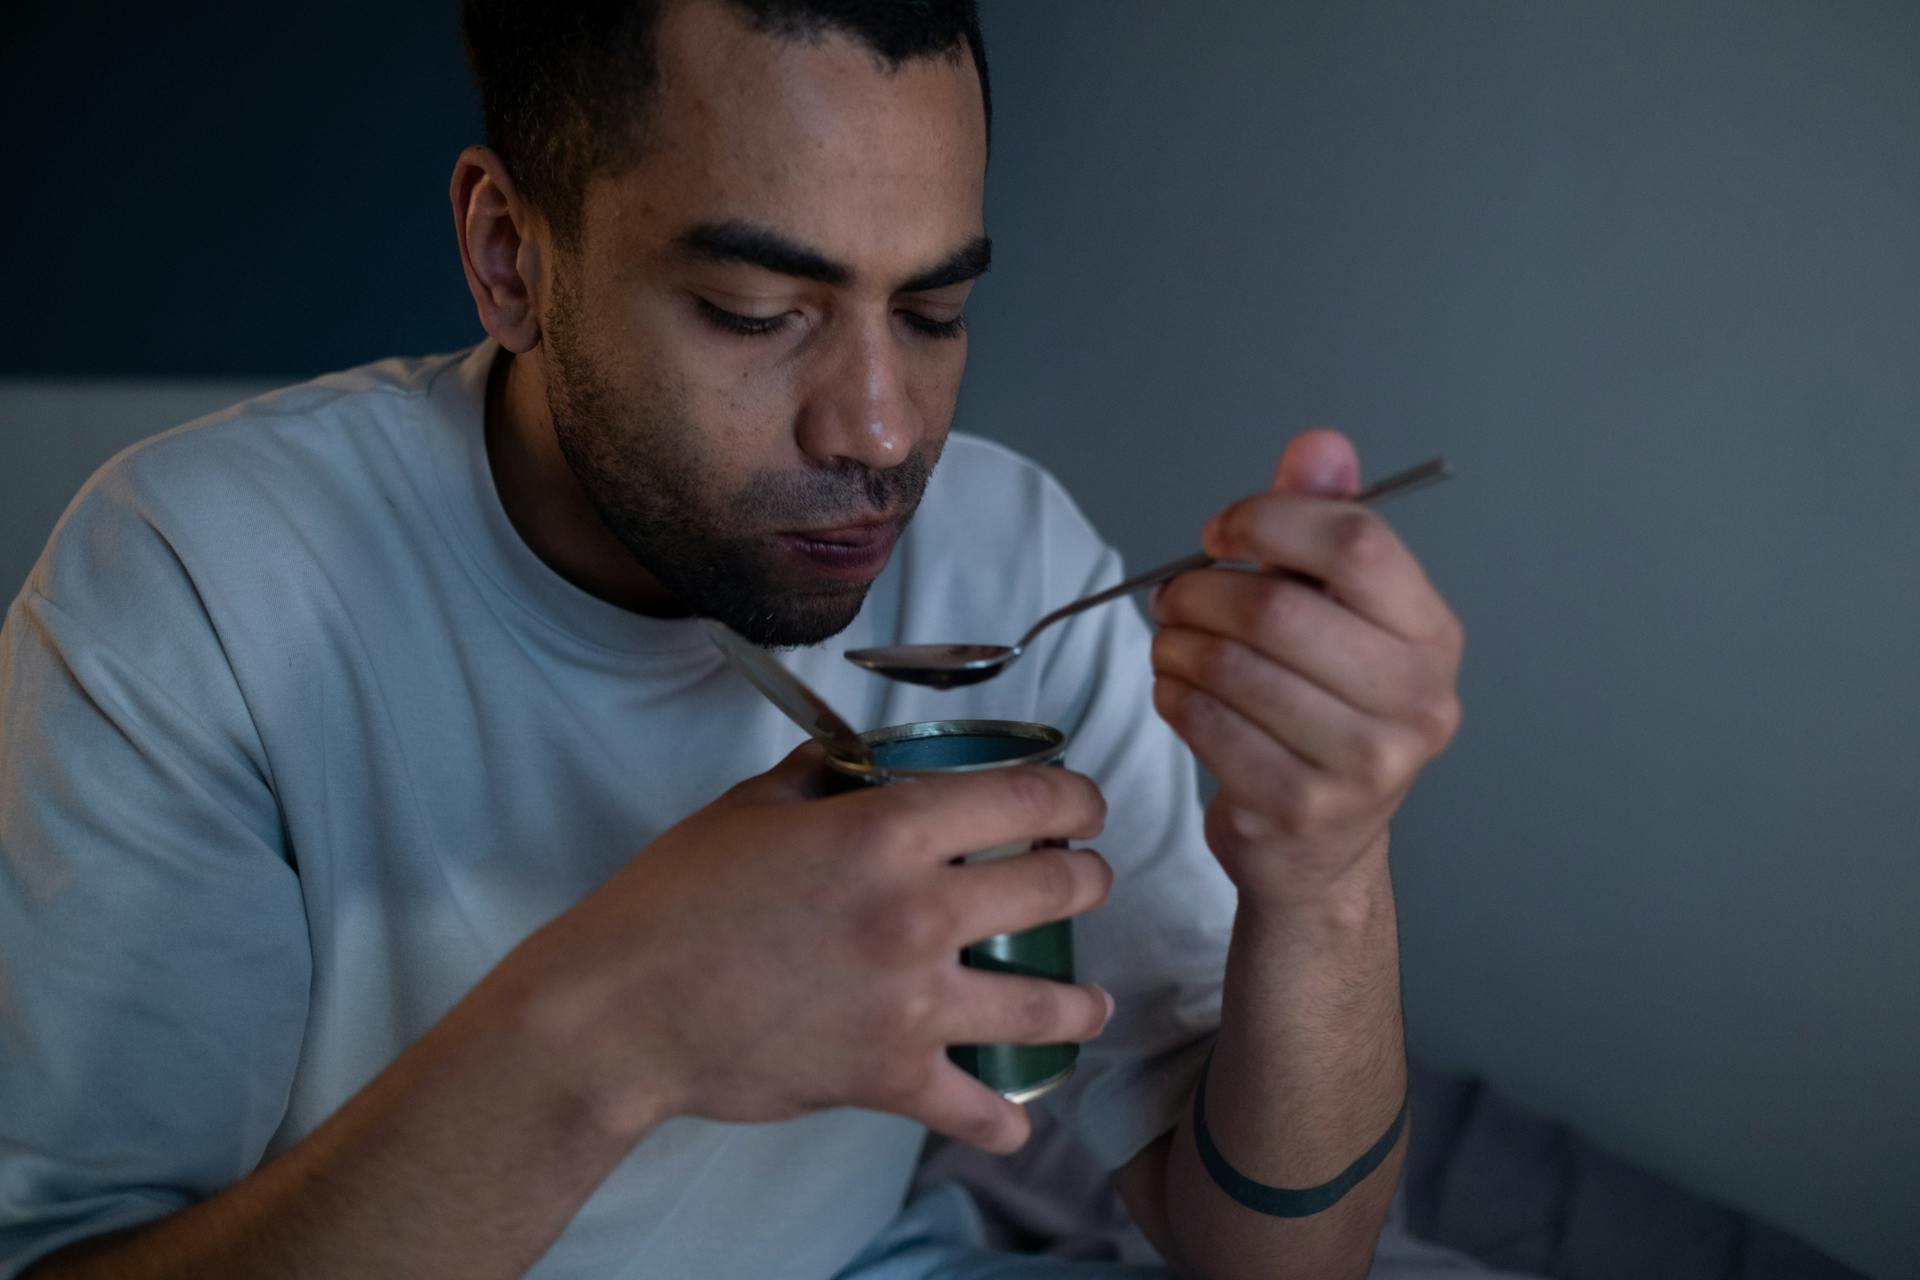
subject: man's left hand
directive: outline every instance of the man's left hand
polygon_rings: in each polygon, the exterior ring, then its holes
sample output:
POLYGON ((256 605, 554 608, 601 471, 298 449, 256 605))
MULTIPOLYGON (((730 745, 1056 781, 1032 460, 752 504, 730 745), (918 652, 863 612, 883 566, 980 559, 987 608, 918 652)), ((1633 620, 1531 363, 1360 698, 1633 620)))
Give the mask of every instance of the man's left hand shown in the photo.
POLYGON ((1155 707, 1218 780, 1219 789, 1206 814, 1206 838, 1247 905, 1279 912, 1323 903, 1385 870, 1388 823, 1420 770, 1449 743, 1461 720, 1456 685, 1463 644, 1462 627, 1401 540, 1378 516, 1348 500, 1358 489, 1359 463, 1352 445, 1337 432, 1317 428, 1295 438, 1281 458, 1273 491, 1233 503, 1206 525, 1203 546, 1216 560, 1258 563, 1266 572, 1215 568, 1185 573, 1158 591, 1152 609, 1161 628, 1152 647, 1155 707))

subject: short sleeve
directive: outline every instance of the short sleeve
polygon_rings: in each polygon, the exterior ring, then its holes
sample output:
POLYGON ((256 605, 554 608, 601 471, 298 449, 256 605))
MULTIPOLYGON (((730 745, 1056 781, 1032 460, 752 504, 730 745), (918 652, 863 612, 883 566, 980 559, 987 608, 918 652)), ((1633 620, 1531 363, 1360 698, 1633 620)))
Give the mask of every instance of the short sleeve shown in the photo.
MULTIPOLYGON (((1061 626, 1063 636, 1046 654, 1039 688, 1064 691, 1045 708, 1047 721, 1069 730, 1067 765, 1097 780, 1110 807, 1104 833, 1092 843, 1113 865, 1116 877, 1107 903, 1074 921, 1075 974, 1112 992, 1117 1011, 1100 1038, 1082 1045, 1074 1076, 1041 1102, 1111 1172, 1176 1123, 1220 1022, 1221 989, 1238 894, 1204 842, 1195 760, 1153 708, 1149 629, 1131 601, 1085 612, 1061 626)), ((1110 586, 1123 576, 1118 554, 1101 545, 1070 599, 1110 586)))
POLYGON ((88 510, 79 502, 0 629, 0 1280, 70 1242, 161 1217, 234 1183, 258 1165, 284 1113, 305 1024, 311 963, 298 880, 285 854, 276 805, 250 717, 188 578, 157 532, 129 512, 88 510))

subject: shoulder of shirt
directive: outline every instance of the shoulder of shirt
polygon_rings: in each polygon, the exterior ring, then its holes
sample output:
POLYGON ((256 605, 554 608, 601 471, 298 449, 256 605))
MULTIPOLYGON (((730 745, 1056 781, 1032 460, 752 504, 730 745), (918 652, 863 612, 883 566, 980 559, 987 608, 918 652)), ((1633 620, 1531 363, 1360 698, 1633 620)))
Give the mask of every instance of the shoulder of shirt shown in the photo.
POLYGON ((293 525, 302 520, 356 521, 371 512, 393 513, 420 500, 405 490, 411 482, 403 457, 418 444, 404 428, 436 379, 457 369, 463 353, 412 358, 390 358, 267 392, 123 448, 95 471, 66 506, 28 580, 28 588, 57 599, 98 574, 106 554, 123 561, 130 546, 157 538, 178 558, 195 545, 220 562, 263 551, 278 537, 299 536, 293 525))
MULTIPOLYGON (((111 511, 128 509, 150 520, 170 513, 180 519, 213 518, 224 508, 273 496, 271 487, 281 480, 305 490, 324 487, 328 471, 378 479, 379 468, 368 469, 369 453, 390 443, 399 408, 425 396, 436 378, 455 369, 462 353, 412 358, 391 358, 272 390, 125 447, 95 470, 69 505, 54 533, 76 520, 108 517, 111 511), (232 483, 242 475, 256 483, 242 486, 232 483)), ((280 490, 281 500, 294 491, 280 490)))
POLYGON ((344 445, 350 453, 359 438, 385 431, 394 407, 424 397, 436 378, 454 369, 463 353, 412 358, 394 357, 266 392, 131 445, 103 464, 86 487, 124 477, 139 479, 164 475, 170 480, 184 480, 207 469, 226 470, 233 465, 270 465, 276 456, 311 464, 315 449, 344 445))

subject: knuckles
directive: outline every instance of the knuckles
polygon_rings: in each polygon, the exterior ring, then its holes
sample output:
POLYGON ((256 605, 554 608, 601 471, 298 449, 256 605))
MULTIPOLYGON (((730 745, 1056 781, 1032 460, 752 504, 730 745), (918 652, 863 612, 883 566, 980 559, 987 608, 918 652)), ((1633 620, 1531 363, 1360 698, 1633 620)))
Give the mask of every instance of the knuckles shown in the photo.
POLYGON ((1010 1012, 1010 1020, 1014 1039, 1023 1043, 1038 1043, 1048 1041, 1060 1035, 1064 1021, 1058 993, 1042 979, 1023 984, 1010 1012))
POLYGON ((1376 565, 1393 554, 1398 540, 1379 518, 1365 511, 1351 510, 1332 517, 1328 534, 1335 579, 1348 579, 1368 573, 1376 565))
POLYGON ((896 1053, 880 1055, 881 1060, 874 1068, 868 1092, 883 1109, 906 1111, 928 1090, 932 1083, 935 1061, 930 1053, 896 1053))
POLYGON ((862 803, 845 811, 828 835, 838 847, 884 861, 910 857, 930 847, 944 825, 943 818, 957 806, 995 805, 1008 815, 1015 829, 1037 837, 1090 837, 1103 829, 1108 805, 1096 782, 1064 768, 1030 766, 997 771, 969 779, 938 779, 910 787, 887 788, 861 796, 862 803))
POLYGON ((1231 558, 1254 537, 1254 514, 1261 499, 1257 496, 1236 501, 1219 513, 1215 527, 1217 536, 1207 540, 1207 550, 1217 558, 1231 558))
POLYGON ((1033 820, 1051 816, 1066 797, 1057 792, 1055 778, 1042 768, 1020 768, 1007 771, 1004 781, 1007 803, 1026 819, 1033 820))
POLYGON ((1004 789, 1005 801, 1018 815, 1022 828, 1037 836, 1095 833, 1104 828, 1107 806, 1104 796, 1092 780, 1069 770, 1047 766, 1033 766, 1007 770, 997 778, 1004 789))
POLYGON ((876 1002, 870 1025, 866 1029, 869 1043, 894 1049, 904 1045, 916 1051, 933 1047, 938 1039, 934 1028, 943 1003, 938 991, 923 981, 916 981, 905 986, 899 995, 876 1002))
POLYGON ((1230 686, 1245 676, 1245 661, 1248 651, 1241 645, 1229 639, 1209 633, 1196 633, 1190 646, 1197 671, 1211 674, 1214 679, 1230 686))
POLYGON ((1332 578, 1371 571, 1373 566, 1399 553, 1399 539, 1381 518, 1369 510, 1352 507, 1334 510, 1323 515, 1305 513, 1298 505, 1298 495, 1267 493, 1241 499, 1219 513, 1217 545, 1208 549, 1234 557, 1250 554, 1256 558, 1274 555, 1289 539, 1285 526, 1290 521, 1296 523, 1296 533, 1306 533, 1308 526, 1298 525, 1299 520, 1324 519, 1318 532, 1332 578))
POLYGON ((1287 633, 1298 623, 1303 605, 1301 593, 1304 589, 1299 584, 1283 578, 1271 577, 1258 582, 1258 590, 1250 592, 1246 614, 1242 621, 1250 634, 1265 637, 1277 637, 1287 633))
POLYGON ((1191 728, 1203 718, 1206 695, 1178 676, 1163 676, 1154 683, 1153 700, 1156 711, 1171 725, 1177 729, 1191 728))
POLYGON ((1449 745, 1458 733, 1463 717, 1462 704, 1457 696, 1450 695, 1443 699, 1426 706, 1418 713, 1416 728, 1432 754, 1437 755, 1449 745))
POLYGON ((1464 624, 1452 610, 1443 606, 1441 623, 1437 629, 1436 639, 1443 650, 1457 664, 1464 653, 1465 637, 1464 624))
POLYGON ((1033 892, 1037 908, 1052 918, 1063 918, 1073 913, 1082 898, 1081 883, 1068 854, 1049 850, 1029 855, 1026 869, 1033 882, 1033 892))
POLYGON ((1210 632, 1180 627, 1165 627, 1154 636, 1151 647, 1151 664, 1154 670, 1177 676, 1191 684, 1198 683, 1206 673, 1232 672, 1237 662, 1236 646, 1226 639, 1210 632))
POLYGON ((860 957, 877 968, 892 970, 910 967, 936 959, 954 948, 958 924, 952 909, 939 899, 897 892, 876 894, 855 916, 851 929, 851 942, 860 957))
POLYGON ((838 833, 842 845, 883 858, 900 856, 910 852, 917 842, 919 825, 904 804, 866 804, 846 820, 846 828, 838 833))

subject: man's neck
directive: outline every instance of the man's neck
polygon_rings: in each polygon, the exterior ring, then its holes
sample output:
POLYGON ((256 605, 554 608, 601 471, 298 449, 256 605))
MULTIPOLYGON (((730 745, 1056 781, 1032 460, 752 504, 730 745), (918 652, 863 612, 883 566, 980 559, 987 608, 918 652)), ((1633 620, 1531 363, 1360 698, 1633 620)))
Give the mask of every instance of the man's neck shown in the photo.
POLYGON ((485 402, 485 438, 490 470, 501 502, 516 533, 541 560, 567 581, 599 598, 632 611, 655 617, 684 616, 684 611, 605 525, 559 447, 545 393, 539 348, 522 356, 502 350, 489 374, 485 402))

